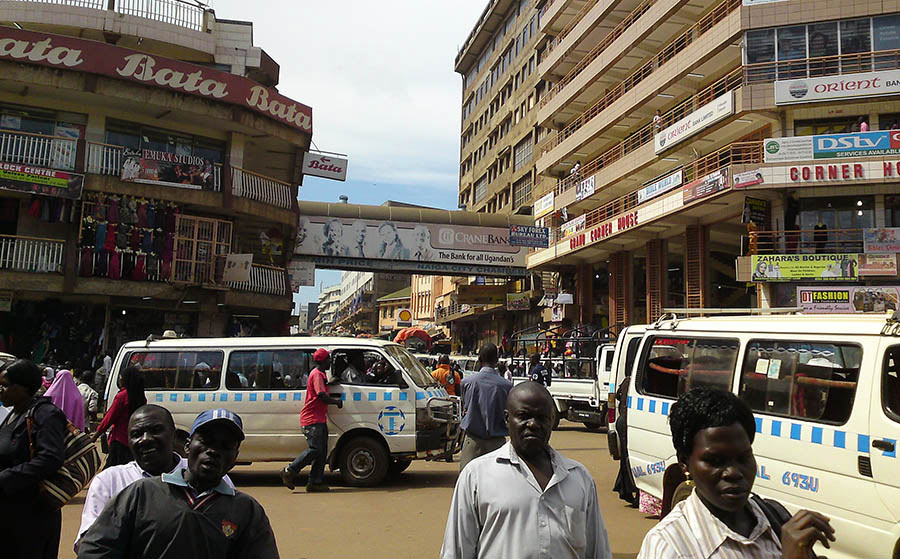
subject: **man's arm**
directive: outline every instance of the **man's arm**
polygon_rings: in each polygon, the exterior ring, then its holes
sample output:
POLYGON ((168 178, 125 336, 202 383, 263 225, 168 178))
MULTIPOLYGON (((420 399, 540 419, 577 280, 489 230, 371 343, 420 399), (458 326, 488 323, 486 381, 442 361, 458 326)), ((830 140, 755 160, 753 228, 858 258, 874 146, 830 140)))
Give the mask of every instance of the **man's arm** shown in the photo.
POLYGON ((591 477, 585 472, 585 477, 589 482, 588 498, 586 508, 586 557, 592 559, 611 559, 612 555, 607 533, 603 519, 600 511, 596 487, 591 477))
POLYGON ((450 508, 440 558, 445 559, 473 559, 477 557, 480 529, 477 511, 478 501, 477 486, 471 476, 472 468, 466 467, 458 478, 450 508))
POLYGON ((261 505, 254 500, 251 518, 247 526, 243 529, 237 545, 236 557, 244 559, 279 559, 279 554, 274 534, 267 516, 261 505))
POLYGON ((340 398, 332 397, 327 393, 323 377, 325 375, 315 375, 310 377, 311 379, 309 389, 313 390, 316 394, 317 398, 329 405, 335 405, 339 408, 342 408, 342 402, 340 398))
POLYGON ((76 536, 75 546, 76 554, 78 547, 79 541, 94 523, 111 497, 108 475, 104 475, 108 470, 99 473, 93 480, 90 485, 85 500, 82 513, 80 527, 76 536))

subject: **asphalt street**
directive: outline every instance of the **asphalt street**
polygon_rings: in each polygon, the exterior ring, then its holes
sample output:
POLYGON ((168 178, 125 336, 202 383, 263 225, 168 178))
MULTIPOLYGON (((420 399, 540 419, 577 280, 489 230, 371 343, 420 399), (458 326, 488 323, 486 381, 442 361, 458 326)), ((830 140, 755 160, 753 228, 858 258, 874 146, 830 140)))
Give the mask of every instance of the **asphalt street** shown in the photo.
MULTIPOLYGON (((458 463, 416 461, 396 479, 378 487, 362 489, 341 486, 338 473, 327 473, 327 480, 334 485, 329 494, 306 494, 301 487, 292 492, 281 485, 278 470, 284 464, 264 463, 236 467, 231 475, 238 489, 255 497, 264 507, 274 528, 282 559, 337 559, 365 557, 369 559, 419 559, 439 556, 448 511, 458 471, 458 463)), ((590 433, 579 424, 563 421, 552 437, 551 445, 565 455, 586 465, 596 481, 600 505, 607 527, 615 559, 633 558, 638 552, 643 535, 656 523, 618 499, 611 490, 619 464, 608 455, 605 433, 590 433)), ((64 508, 60 559, 73 558, 72 544, 79 525, 83 501, 83 493, 64 508)))

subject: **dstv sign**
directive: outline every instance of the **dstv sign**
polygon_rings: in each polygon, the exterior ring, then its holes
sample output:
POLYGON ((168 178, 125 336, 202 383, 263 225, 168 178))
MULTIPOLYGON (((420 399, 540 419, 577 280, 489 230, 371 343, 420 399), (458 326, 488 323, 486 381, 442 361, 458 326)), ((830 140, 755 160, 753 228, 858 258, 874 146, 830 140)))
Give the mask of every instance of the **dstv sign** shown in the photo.
POLYGON ((813 136, 813 153, 815 159, 830 158, 861 157, 900 154, 900 129, 891 131, 885 131, 813 136))

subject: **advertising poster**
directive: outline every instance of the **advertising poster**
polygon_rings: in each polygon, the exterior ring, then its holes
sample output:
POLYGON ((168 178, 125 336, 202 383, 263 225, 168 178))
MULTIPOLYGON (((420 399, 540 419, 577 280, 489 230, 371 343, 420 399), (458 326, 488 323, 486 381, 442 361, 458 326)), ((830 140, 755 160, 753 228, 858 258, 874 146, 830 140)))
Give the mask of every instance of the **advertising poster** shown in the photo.
POLYGON ((324 216, 301 216, 298 221, 295 254, 322 266, 336 266, 369 271, 380 270, 414 273, 423 272, 445 273, 449 275, 520 276, 525 274, 527 248, 510 244, 510 227, 489 227, 328 217, 324 216))
POLYGON ((537 200, 534 204, 533 210, 535 219, 542 217, 553 211, 554 207, 554 192, 551 191, 537 200))
POLYGON ((211 161, 201 157, 144 149, 140 150, 126 150, 123 156, 122 172, 120 177, 123 182, 131 182, 172 186, 199 190, 216 191, 214 165, 211 161))
POLYGON ((504 285, 476 285, 470 284, 458 286, 457 295, 457 301, 459 304, 480 305, 501 305, 506 303, 507 299, 507 287, 504 285))
POLYGON ((876 312, 881 313, 887 311, 897 310, 900 297, 900 288, 893 286, 860 286, 827 288, 802 286, 797 288, 797 301, 804 313, 857 313, 876 312))
POLYGON ((509 232, 509 241, 512 246, 517 246, 539 248, 549 248, 549 228, 533 226, 515 225, 510 225, 509 232))
POLYGON ((795 137, 773 138, 765 139, 763 143, 764 149, 764 163, 801 161, 813 159, 813 136, 802 136, 800 137, 795 137))
POLYGON ((823 77, 775 81, 775 104, 780 105, 857 98, 900 94, 900 70, 886 70, 882 71, 838 75, 823 77))
POLYGON ((529 292, 523 293, 507 293, 506 298, 506 306, 508 311, 526 311, 530 309, 530 303, 529 292))
POLYGON ((683 200, 684 204, 706 197, 723 190, 728 186, 728 169, 722 169, 705 176, 701 179, 692 182, 685 186, 683 192, 683 200))
POLYGON ((584 230, 586 223, 586 215, 582 215, 563 224, 560 228, 563 238, 573 235, 578 232, 584 230))
POLYGON ((860 276, 897 276, 898 271, 897 266, 897 257, 895 253, 887 254, 881 254, 867 253, 858 255, 858 263, 859 265, 858 272, 860 276))
POLYGON ((669 191, 682 185, 683 181, 683 171, 681 169, 661 179, 649 184, 638 190, 638 203, 640 204, 657 196, 669 191))
POLYGON ((658 154, 685 140, 708 127, 734 113, 733 91, 729 91, 664 129, 656 134, 654 144, 655 153, 658 154))
POLYGON ((749 197, 745 197, 741 223, 753 223, 759 226, 765 226, 769 220, 769 212, 770 204, 768 200, 749 197))
POLYGON ((551 308, 551 322, 562 322, 565 317, 565 306, 561 304, 554 304, 551 308))
POLYGON ((815 159, 844 158, 871 157, 900 154, 900 130, 885 130, 883 131, 822 135, 813 136, 813 154, 815 159))
POLYGON ((253 254, 227 254, 223 276, 223 282, 249 282, 253 258, 253 254))
POLYGON ((733 178, 733 187, 736 189, 740 189, 761 184, 764 183, 763 175, 760 169, 748 171, 741 173, 735 174, 733 178))
POLYGON ((0 312, 11 312, 13 301, 14 295, 12 291, 0 291, 0 312))
POLYGON ((752 281, 772 282, 809 280, 822 281, 852 281, 858 279, 858 254, 776 254, 774 255, 755 255, 751 256, 752 274, 752 281))
POLYGON ((584 199, 594 194, 595 190, 595 177, 591 176, 576 185, 575 200, 576 202, 584 199))
POLYGON ((287 270, 290 278, 291 286, 293 292, 298 292, 300 287, 309 286, 315 286, 315 262, 292 259, 289 263, 287 270))
POLYGON ((864 230, 864 249, 866 253, 900 253, 900 228, 870 228, 864 230))
POLYGON ((0 189, 71 199, 80 199, 84 182, 84 175, 24 165, 8 163, 0 163, 0 189))

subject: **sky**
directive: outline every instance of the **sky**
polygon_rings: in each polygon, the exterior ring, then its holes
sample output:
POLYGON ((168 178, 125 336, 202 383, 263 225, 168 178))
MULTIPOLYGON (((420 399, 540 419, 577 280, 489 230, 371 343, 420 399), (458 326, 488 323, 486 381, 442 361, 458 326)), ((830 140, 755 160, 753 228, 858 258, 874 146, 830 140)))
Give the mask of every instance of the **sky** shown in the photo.
MULTIPOLYGON (((345 193, 353 204, 381 204, 387 199, 448 209, 457 208, 461 87, 461 77, 453 71, 455 57, 489 0, 333 0, 324 3, 307 0, 207 0, 219 18, 254 22, 254 44, 264 50, 280 65, 279 92, 313 108, 313 143, 321 150, 349 154, 348 177, 345 183, 306 176, 299 195, 301 200, 335 202, 345 193)), ((316 270, 316 287, 302 287, 294 303, 316 301, 321 286, 340 282, 340 271, 316 270)))

